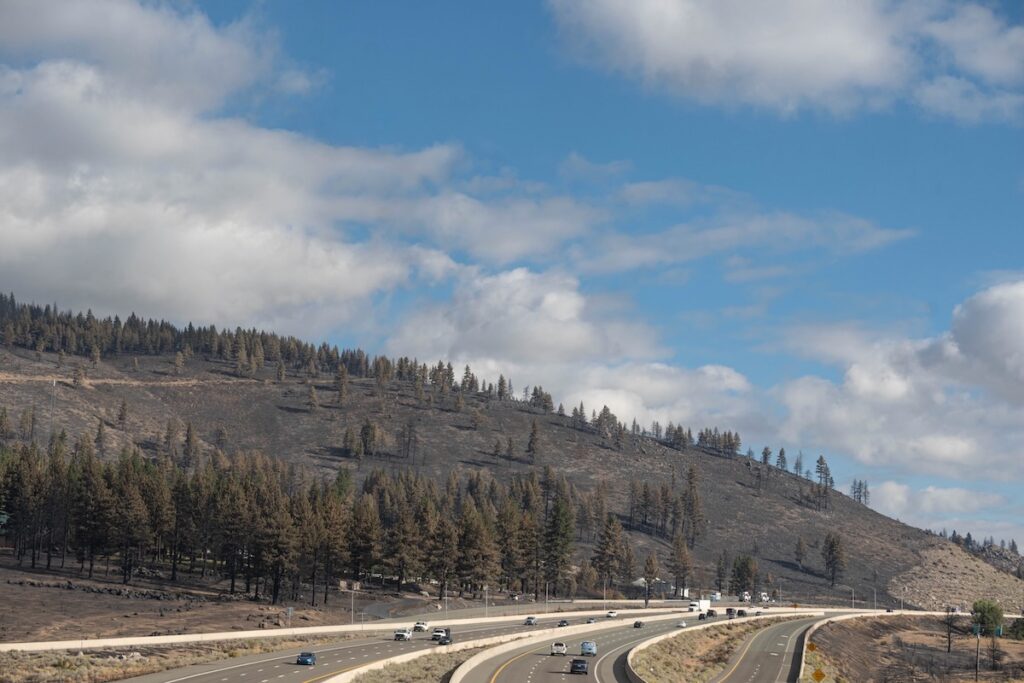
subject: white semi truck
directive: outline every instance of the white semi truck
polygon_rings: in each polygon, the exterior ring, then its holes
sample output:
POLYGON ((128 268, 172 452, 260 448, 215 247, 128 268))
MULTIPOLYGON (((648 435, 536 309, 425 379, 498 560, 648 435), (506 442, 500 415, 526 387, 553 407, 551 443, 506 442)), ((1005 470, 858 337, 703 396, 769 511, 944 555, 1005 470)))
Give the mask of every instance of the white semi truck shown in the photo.
POLYGON ((711 605, 711 601, 707 599, 700 599, 696 600, 691 600, 689 604, 689 611, 694 612, 705 612, 709 609, 711 605))

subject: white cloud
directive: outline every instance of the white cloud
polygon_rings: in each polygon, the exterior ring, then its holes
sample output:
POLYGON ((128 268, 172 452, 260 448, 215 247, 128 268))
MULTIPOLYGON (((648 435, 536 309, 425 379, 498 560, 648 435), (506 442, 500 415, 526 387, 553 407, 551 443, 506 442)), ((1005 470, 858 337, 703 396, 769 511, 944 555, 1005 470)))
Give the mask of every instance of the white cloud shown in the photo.
POLYGON ((1024 454, 1018 446, 1024 433, 1024 357, 1020 350, 1024 322, 1024 282, 997 285, 968 299, 954 310, 951 331, 929 339, 870 338, 865 332, 848 326, 798 330, 789 342, 798 351, 840 366, 844 376, 839 383, 816 377, 803 377, 780 386, 778 394, 788 413, 781 432, 785 438, 850 454, 865 464, 890 466, 910 472, 926 472, 965 478, 996 476, 1012 480, 1024 476, 1024 454))
POLYGON ((652 329, 619 316, 604 315, 582 291, 576 278, 555 272, 535 272, 521 268, 488 275, 468 267, 460 274, 453 300, 426 309, 403 321, 389 341, 388 351, 426 359, 445 358, 458 365, 469 363, 477 373, 495 382, 499 372, 514 380, 517 391, 539 382, 567 407, 580 402, 597 409, 606 404, 624 421, 635 417, 647 426, 651 420, 681 421, 698 427, 715 424, 730 428, 766 430, 770 427, 760 411, 759 398, 747 378, 730 367, 710 365, 690 369, 658 361, 664 353, 652 329))
POLYGON ((922 488, 915 488, 900 482, 887 480, 871 486, 871 506, 881 513, 918 527, 938 532, 944 529, 948 532, 956 530, 961 536, 970 531, 977 541, 991 536, 997 541, 1015 539, 1020 543, 1024 536, 1024 526, 1015 520, 1001 519, 997 516, 1005 511, 1008 502, 1003 495, 983 490, 954 487, 926 486, 922 488))
POLYGON ((559 172, 562 178, 601 181, 616 177, 630 170, 632 165, 629 161, 619 160, 601 163, 592 161, 577 152, 573 151, 562 161, 559 167, 559 172))
POLYGON ((87 0, 42 12, 38 3, 12 2, 0 5, 0 100, 0 231, 5 235, 0 270, 22 296, 78 307, 235 324, 263 324, 309 335, 325 333, 353 316, 375 294, 418 282, 435 283, 458 271, 448 252, 463 251, 473 257, 499 263, 549 252, 586 232, 603 214, 568 197, 552 196, 544 188, 512 178, 502 189, 491 187, 486 200, 456 188, 466 156, 457 145, 443 144, 412 151, 337 146, 221 114, 221 108, 247 90, 263 88, 269 93, 303 94, 325 76, 280 66, 273 35, 244 20, 218 28, 197 10, 116 0, 87 0), (404 238, 411 230, 421 244, 411 247, 404 238), (369 227, 372 238, 358 238, 369 227))
POLYGON ((634 77, 647 85, 702 103, 754 105, 787 114, 805 108, 841 113, 882 107, 909 97, 928 110, 965 121, 1007 118, 1008 109, 1020 114, 1019 94, 1024 78, 1024 29, 977 3, 957 3, 947 0, 918 3, 907 0, 866 0, 862 2, 790 0, 770 3, 751 3, 740 0, 548 0, 553 15, 579 59, 634 77))
MULTIPOLYGON (((736 211, 727 206, 713 217, 677 225, 660 232, 636 235, 615 233, 605 235, 590 252, 578 252, 578 257, 587 269, 599 271, 612 271, 664 265, 696 260, 716 255, 733 255, 746 253, 781 254, 819 250, 839 254, 861 253, 913 236, 914 231, 882 228, 869 221, 845 214, 829 213, 811 217, 782 212, 736 211)), ((737 273, 739 280, 779 276, 785 274, 780 270, 737 273)))

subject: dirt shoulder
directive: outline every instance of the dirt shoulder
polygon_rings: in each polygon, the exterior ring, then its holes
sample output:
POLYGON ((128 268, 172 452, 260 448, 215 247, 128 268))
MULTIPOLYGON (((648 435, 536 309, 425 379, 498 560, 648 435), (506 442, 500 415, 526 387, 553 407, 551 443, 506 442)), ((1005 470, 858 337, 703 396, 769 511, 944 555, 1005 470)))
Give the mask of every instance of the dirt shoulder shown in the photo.
MULTIPOLYGON (((861 618, 827 623, 814 633, 810 641, 818 648, 808 656, 804 680, 808 681, 817 667, 826 674, 825 683, 868 683, 888 681, 950 681, 973 680, 977 641, 970 631, 970 616, 964 615, 956 619, 952 636, 952 652, 947 653, 947 628, 942 617, 889 616, 876 618, 861 618)), ((982 638, 980 679, 996 681, 1024 681, 1024 642, 1003 638, 997 640, 997 669, 992 668, 991 638, 982 638)))
POLYGON ((643 671, 645 680, 649 683, 703 683, 710 680, 724 669, 730 657, 748 637, 765 628, 791 619, 781 618, 740 623, 726 622, 702 630, 682 631, 675 637, 664 640, 639 652, 634 660, 635 669, 643 671))

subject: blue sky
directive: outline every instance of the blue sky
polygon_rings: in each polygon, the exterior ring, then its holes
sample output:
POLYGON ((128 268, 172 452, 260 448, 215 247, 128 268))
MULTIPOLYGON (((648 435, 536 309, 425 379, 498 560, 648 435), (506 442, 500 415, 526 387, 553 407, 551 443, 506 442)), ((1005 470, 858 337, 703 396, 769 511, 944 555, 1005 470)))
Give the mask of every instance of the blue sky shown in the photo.
POLYGON ((1024 362, 1018 341, 1024 330, 1024 28, 1019 4, 982 2, 780 2, 771 9, 735 0, 558 0, 512 3, 167 2, 92 0, 43 14, 33 2, 12 2, 0 8, 0 214, 7 247, 0 257, 0 286, 27 298, 104 311, 269 327, 384 352, 468 362, 484 374, 511 373, 519 386, 541 383, 567 403, 608 404, 623 418, 738 428, 758 452, 764 444, 828 456, 841 484, 863 477, 875 488, 875 507, 916 524, 1024 540, 1019 494, 1024 480, 1024 362))

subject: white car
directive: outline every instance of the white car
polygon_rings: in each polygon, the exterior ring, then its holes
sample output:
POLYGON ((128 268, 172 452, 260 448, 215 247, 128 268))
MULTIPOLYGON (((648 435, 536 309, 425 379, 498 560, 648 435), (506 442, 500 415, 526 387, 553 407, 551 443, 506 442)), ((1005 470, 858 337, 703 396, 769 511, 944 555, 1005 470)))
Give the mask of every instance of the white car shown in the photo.
POLYGON ((432 634, 432 640, 438 640, 447 635, 446 629, 438 627, 433 629, 432 634))
POLYGON ((428 623, 421 621, 419 621, 414 624, 413 629, 414 632, 424 632, 428 630, 428 623))
POLYGON ((402 629, 396 629, 394 632, 394 641, 408 641, 412 639, 412 630, 406 628, 402 629))
POLYGON ((678 628, 685 628, 687 627, 687 623, 685 621, 681 621, 676 624, 677 629, 678 628))
POLYGON ((618 615, 617 611, 611 610, 606 613, 606 618, 616 618, 618 615))
POLYGON ((556 655, 567 656, 567 645, 562 642, 554 642, 551 646, 551 652, 549 653, 553 656, 556 655))

